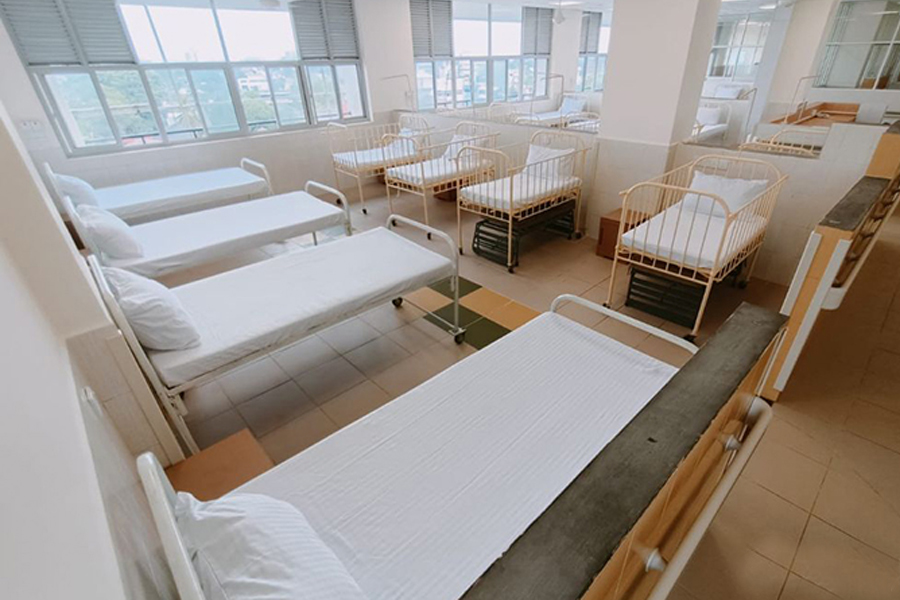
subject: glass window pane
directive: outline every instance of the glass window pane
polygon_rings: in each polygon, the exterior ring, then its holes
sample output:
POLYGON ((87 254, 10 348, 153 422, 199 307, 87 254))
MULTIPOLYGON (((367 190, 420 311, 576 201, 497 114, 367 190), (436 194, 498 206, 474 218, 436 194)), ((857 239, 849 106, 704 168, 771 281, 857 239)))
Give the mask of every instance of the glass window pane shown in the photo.
POLYGON ((599 40, 599 46, 598 51, 602 54, 607 54, 609 49, 611 26, 607 21, 607 13, 604 13, 603 18, 603 24, 600 29, 599 40))
POLYGON ((265 67, 244 67, 234 69, 234 74, 248 127, 251 132, 272 130, 277 128, 276 116, 267 75, 265 67))
POLYGON ((584 91, 584 80, 586 64, 586 56, 579 56, 578 65, 578 69, 576 81, 576 91, 584 91))
POLYGON ((163 58, 149 19, 146 8, 142 5, 121 4, 121 10, 124 22, 139 62, 156 63, 163 62, 163 58))
POLYGON ((507 84, 506 64, 506 60, 493 60, 493 85, 492 102, 501 102, 506 101, 506 82, 507 84))
POLYGON ((508 74, 507 95, 507 100, 511 102, 517 101, 521 99, 521 62, 517 59, 509 59, 507 69, 508 74))
POLYGON ((855 44, 829 47, 834 49, 826 59, 830 59, 830 68, 823 83, 825 87, 855 88, 859 85, 862 78, 863 69, 869 60, 870 54, 870 45, 859 45, 855 44))
POLYGON ((769 25, 769 22, 749 21, 746 27, 744 37, 741 46, 764 46, 769 25))
POLYGON ((594 90, 603 90, 604 86, 606 69, 607 59, 607 55, 598 56, 597 63, 597 72, 594 90))
POLYGON ((115 139, 102 107, 91 77, 85 73, 60 73, 46 75, 46 82, 59 110, 61 118, 75 146, 81 148, 93 146, 115 144, 115 139))
POLYGON ((452 5, 453 15, 453 32, 454 56, 485 56, 489 55, 488 42, 488 5, 483 3, 459 1, 454 1, 452 5))
POLYGON ((548 63, 548 59, 537 59, 536 87, 535 92, 536 97, 547 97, 547 88, 548 82, 547 77, 548 63))
POLYGON ((416 76, 418 100, 418 109, 423 110, 435 109, 435 100, 433 78, 433 66, 431 62, 418 62, 416 65, 416 76))
POLYGON ((327 65, 306 66, 316 118, 319 122, 341 119, 335 88, 332 68, 327 65))
POLYGON ((237 131, 240 129, 224 71, 220 69, 204 69, 200 70, 191 70, 190 75, 196 90, 202 112, 206 122, 209 133, 214 134, 237 131))
POLYGON ((139 73, 133 70, 124 70, 108 71, 97 71, 97 77, 109 108, 118 128, 123 146, 134 146, 160 142, 159 130, 152 112, 144 85, 139 73))
POLYGON ((447 107, 452 107, 453 103, 453 94, 452 63, 448 60, 434 61, 435 72, 436 92, 436 105, 438 108, 447 107))
POLYGON ((522 62, 523 66, 522 75, 522 99, 527 100, 534 98, 535 86, 535 58, 525 58, 522 62))
POLYGON ((486 104, 488 101, 488 84, 487 61, 472 61, 473 100, 475 104, 486 104))
POLYGON ((471 105, 471 62, 467 60, 456 61, 456 91, 455 106, 467 106, 471 105))
POLYGON ((596 65, 597 59, 596 55, 589 55, 586 61, 584 85, 584 90, 593 90, 595 85, 596 65))
POLYGON ((282 126, 301 124, 307 122, 304 102, 299 81, 298 70, 294 67, 270 67, 269 72, 272 85, 274 98, 277 106, 279 121, 282 126))
POLYGON ((871 47, 866 63, 863 68, 862 80, 858 86, 865 89, 883 89, 886 83, 887 70, 883 73, 880 72, 888 52, 888 44, 879 44, 871 47), (881 73, 881 80, 877 79, 881 73))
POLYGON ((147 78, 165 129, 171 141, 197 139, 206 136, 202 120, 198 111, 187 75, 184 69, 154 69, 147 71, 147 78))
POLYGON ((521 54, 522 21, 522 7, 491 4, 491 54, 495 56, 516 56, 521 54))
POLYGON ((839 6, 831 36, 830 41, 835 42, 853 42, 862 43, 876 41, 889 41, 892 37, 897 24, 897 14, 900 3, 895 2, 871 1, 845 2, 839 6))
POLYGON ((152 5, 148 7, 165 55, 168 62, 222 62, 224 57, 211 9, 208 3, 198 0, 182 0, 181 4, 190 4, 191 6, 152 5))
POLYGON ((359 77, 357 66, 350 64, 336 65, 338 85, 340 96, 342 117, 346 119, 364 117, 365 113, 363 105, 359 82, 359 77))
POLYGON ((293 60, 297 58, 297 54, 290 15, 284 2, 269 8, 267 3, 256 0, 216 0, 217 14, 230 61, 264 61, 293 60))
POLYGON ((733 73, 733 61, 736 54, 732 49, 726 48, 715 48, 711 53, 709 62, 708 77, 731 77, 733 73))
POLYGON ((727 46, 732 44, 736 28, 737 22, 732 20, 733 21, 720 21, 717 25, 713 46, 727 46))
POLYGON ((740 49, 734 69, 734 79, 752 80, 755 78, 761 58, 763 49, 762 47, 746 47, 740 49))

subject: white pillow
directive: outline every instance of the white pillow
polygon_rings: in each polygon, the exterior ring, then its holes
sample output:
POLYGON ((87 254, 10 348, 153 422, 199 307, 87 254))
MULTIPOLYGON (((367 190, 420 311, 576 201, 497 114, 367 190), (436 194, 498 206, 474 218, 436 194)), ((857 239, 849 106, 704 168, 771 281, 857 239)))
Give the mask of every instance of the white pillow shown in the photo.
POLYGON ((119 259, 140 258, 143 254, 143 249, 140 243, 133 235, 130 227, 121 219, 112 213, 97 206, 86 204, 76 207, 76 212, 86 235, 91 238, 85 242, 92 242, 100 252, 111 258, 119 259))
POLYGON ((721 107, 717 106, 711 106, 709 107, 700 107, 698 110, 696 119, 699 124, 703 126, 709 126, 719 124, 721 113, 721 107))
POLYGON ((63 196, 69 196, 72 202, 75 206, 84 205, 92 205, 97 206, 99 203, 96 196, 94 188, 84 180, 70 176, 58 174, 54 174, 57 186, 60 192, 63 196))
POLYGON ((443 155, 443 158, 448 159, 455 159, 462 148, 466 145, 478 145, 473 142, 474 137, 460 134, 455 134, 449 143, 443 155))
MULTIPOLYGON (((757 197, 766 190, 769 184, 767 180, 757 180, 735 179, 695 171, 690 189, 714 194, 722 198, 727 205, 730 212, 734 213, 757 197)), ((696 211, 701 215, 707 215, 711 212, 713 216, 725 217, 726 213, 720 204, 709 197, 691 193, 685 195, 682 201, 684 211, 696 211)))
POLYGON ((564 96, 560 109, 560 111, 563 115, 581 112, 583 112, 586 105, 586 99, 579 96, 564 96))
POLYGON ((714 97, 718 99, 738 99, 744 89, 744 85, 730 84, 721 84, 716 87, 714 94, 714 97))
POLYGON ((526 167, 525 172, 530 175, 545 178, 572 177, 574 169, 574 149, 557 149, 531 144, 526 159, 526 167))
POLYGON ((303 515, 290 504, 263 495, 249 494, 231 494, 211 502, 200 502, 189 494, 179 493, 175 508, 176 522, 187 546, 204 591, 208 600, 366 600, 363 592, 332 550, 321 540, 303 515))
POLYGON ((174 293, 160 283, 121 269, 105 267, 102 271, 128 322, 141 344, 148 349, 159 350, 179 350, 193 347, 199 344, 200 335, 190 315, 183 307, 174 293))

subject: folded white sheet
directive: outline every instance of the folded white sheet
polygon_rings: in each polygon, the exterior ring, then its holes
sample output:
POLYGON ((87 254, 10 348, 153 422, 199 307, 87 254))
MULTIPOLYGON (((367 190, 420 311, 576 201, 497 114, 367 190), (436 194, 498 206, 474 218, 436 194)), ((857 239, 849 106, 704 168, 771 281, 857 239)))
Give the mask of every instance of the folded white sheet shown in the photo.
POLYGON ((481 576, 671 378, 676 369, 561 316, 546 313, 428 381, 236 490, 264 494, 294 504, 346 567, 369 600, 456 600, 481 576))
POLYGON ((230 205, 133 226, 130 231, 143 248, 143 256, 137 259, 117 260, 106 260, 104 264, 129 270, 150 277, 157 277, 229 255, 330 227, 343 225, 345 217, 344 211, 307 193, 300 191, 230 205))
POLYGON ((100 206, 112 212, 129 223, 140 223, 238 202, 265 192, 267 185, 266 180, 243 169, 232 167, 168 177, 112 187, 96 189, 95 194, 100 206))
POLYGON ((261 350, 273 347, 343 320, 366 309, 452 275, 453 269, 451 260, 383 228, 378 228, 305 250, 281 256, 177 287, 173 291, 194 320, 200 333, 200 346, 186 350, 166 352, 148 352, 148 356, 165 384, 174 387, 261 350))
POLYGON ((581 180, 576 177, 567 177, 545 178, 535 176, 522 172, 513 176, 462 188, 459 192, 462 198, 471 203, 499 210, 509 211, 511 198, 514 209, 520 209, 545 199, 555 197, 563 193, 577 189, 581 184, 581 180))
POLYGON ((656 215, 648 221, 622 235, 622 244, 637 251, 658 257, 666 262, 683 263, 687 268, 710 270, 725 263, 764 231, 767 223, 763 217, 752 215, 743 216, 726 231, 726 220, 721 217, 682 209, 679 203, 656 215), (722 256, 716 261, 721 241, 728 236, 722 250, 722 256))

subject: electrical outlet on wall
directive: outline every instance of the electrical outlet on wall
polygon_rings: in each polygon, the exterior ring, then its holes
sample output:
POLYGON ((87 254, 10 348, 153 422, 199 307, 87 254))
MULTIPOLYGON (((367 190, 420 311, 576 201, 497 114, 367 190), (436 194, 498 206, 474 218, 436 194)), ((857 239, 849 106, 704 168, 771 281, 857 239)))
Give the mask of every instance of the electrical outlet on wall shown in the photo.
POLYGON ((40 141, 44 140, 46 136, 44 124, 40 119, 26 119, 19 122, 19 129, 21 134, 25 141, 40 141))

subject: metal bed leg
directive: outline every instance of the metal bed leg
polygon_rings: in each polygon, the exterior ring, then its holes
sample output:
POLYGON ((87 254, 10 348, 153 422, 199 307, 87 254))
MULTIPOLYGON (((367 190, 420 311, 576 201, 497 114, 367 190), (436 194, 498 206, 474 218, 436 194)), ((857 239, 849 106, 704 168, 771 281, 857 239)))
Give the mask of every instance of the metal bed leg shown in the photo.
POLYGON ((167 412, 175 428, 191 455, 196 454, 201 450, 200 449, 189 430, 182 414, 172 403, 178 403, 179 399, 169 397, 164 399, 167 408, 167 412))
POLYGON ((507 267, 509 273, 514 273, 513 256, 513 221, 512 214, 510 214, 509 219, 508 231, 507 246, 507 267))
MULTIPOLYGON (((386 186, 387 196, 389 203, 389 209, 391 214, 395 213, 394 212, 393 201, 393 197, 391 193, 391 189, 390 185, 386 182, 386 186)), ((399 189, 397 195, 399 199, 400 194, 399 189)))
POLYGON ((685 338, 689 341, 694 341, 699 332, 700 325, 713 287, 713 281, 711 278, 707 283, 703 298, 700 305, 693 329, 685 338))
POLYGON ((362 208, 362 214, 368 214, 366 206, 365 198, 364 197, 362 181, 362 177, 358 173, 355 175, 357 182, 358 192, 362 208))
POLYGON ((458 250, 460 255, 464 255, 463 240, 461 218, 461 207, 458 198, 457 200, 456 206, 457 210, 457 220, 458 250))
POLYGON ((746 288, 750 280, 756 264, 760 251, 761 247, 755 250, 752 257, 749 261, 745 276, 744 274, 739 284, 739 288, 746 288))
POLYGON ((315 232, 312 232, 312 236, 314 244, 315 245, 317 246, 318 245, 317 236, 317 232, 313 231, 315 232))
POLYGON ((458 273, 451 278, 454 295, 454 319, 453 324, 455 329, 454 336, 454 340, 456 344, 462 344, 465 339, 465 332, 460 329, 459 322, 459 276, 458 273))
POLYGON ((609 282, 609 287, 606 302, 602 305, 608 308, 612 308, 612 304, 614 292, 614 288, 616 279, 618 261, 616 256, 614 256, 609 282))

